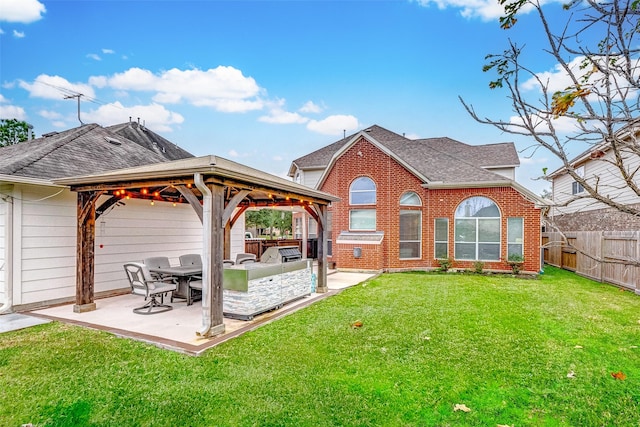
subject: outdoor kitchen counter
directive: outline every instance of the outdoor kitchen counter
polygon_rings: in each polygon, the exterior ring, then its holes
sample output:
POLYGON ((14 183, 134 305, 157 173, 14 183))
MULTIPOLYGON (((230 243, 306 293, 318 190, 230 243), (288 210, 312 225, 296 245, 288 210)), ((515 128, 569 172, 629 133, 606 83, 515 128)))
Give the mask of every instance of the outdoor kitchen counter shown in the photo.
POLYGON ((223 311, 225 316, 246 320, 250 320, 256 315, 280 307, 288 302, 310 295, 312 288, 312 260, 300 260, 280 263, 248 263, 224 267, 223 286, 223 311))

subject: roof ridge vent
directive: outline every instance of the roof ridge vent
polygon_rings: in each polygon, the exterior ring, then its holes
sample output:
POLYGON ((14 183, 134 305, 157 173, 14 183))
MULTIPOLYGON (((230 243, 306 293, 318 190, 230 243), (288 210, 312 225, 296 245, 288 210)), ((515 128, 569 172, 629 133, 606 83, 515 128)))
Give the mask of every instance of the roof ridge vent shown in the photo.
POLYGON ((57 131, 53 131, 48 133, 42 134, 42 137, 46 138, 52 136, 57 135, 58 133, 57 131))

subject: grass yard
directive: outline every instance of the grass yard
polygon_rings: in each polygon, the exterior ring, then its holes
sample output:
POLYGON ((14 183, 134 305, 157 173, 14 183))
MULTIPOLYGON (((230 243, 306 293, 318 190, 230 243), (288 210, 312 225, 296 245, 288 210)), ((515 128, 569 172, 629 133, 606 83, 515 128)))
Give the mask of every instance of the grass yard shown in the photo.
POLYGON ((29 422, 36 426, 490 426, 640 426, 640 296, 585 279, 568 272, 548 267, 538 280, 459 274, 403 273, 383 275, 208 351, 204 356, 194 358, 103 333, 56 323, 0 334, 0 426, 14 426, 29 422))

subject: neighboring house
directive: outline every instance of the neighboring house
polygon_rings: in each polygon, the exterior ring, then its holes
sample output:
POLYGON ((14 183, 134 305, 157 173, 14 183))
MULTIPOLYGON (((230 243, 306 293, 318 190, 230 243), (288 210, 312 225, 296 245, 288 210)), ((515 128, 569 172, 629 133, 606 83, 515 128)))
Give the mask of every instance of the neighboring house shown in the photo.
MULTIPOLYGON (((96 173, 193 157, 190 153, 136 123, 127 123, 106 128, 92 123, 62 132, 53 132, 40 138, 0 149, 0 312, 17 311, 50 304, 73 301, 76 290, 76 275, 77 195, 63 186, 54 185, 52 179, 96 173)), ((168 256, 175 264, 179 255, 202 251, 202 226, 193 209, 187 204, 155 203, 154 209, 148 209, 149 201, 133 199, 111 204, 102 204, 109 196, 102 196, 97 204, 95 259, 95 291, 98 296, 119 292, 129 287, 122 265, 129 261, 139 261, 150 256, 168 256)), ((244 252, 243 242, 244 222, 238 221, 242 226, 233 228, 232 242, 240 242, 238 247, 231 247, 232 253, 244 252)))
MULTIPOLYGON (((329 234, 328 261, 340 269, 385 271, 438 268, 440 259, 452 258, 454 268, 474 268, 474 261, 482 261, 486 270, 509 270, 506 260, 511 253, 525 258, 524 271, 537 273, 541 268, 541 216, 545 201, 515 182, 515 169, 520 163, 513 143, 472 146, 447 138, 436 138, 412 140, 377 126, 373 126, 293 161, 288 174, 294 181, 340 197, 341 201, 332 204, 329 208, 327 229, 329 234)), ((296 217, 298 228, 315 229, 296 217)))
MULTIPOLYGON (((554 206, 547 217, 550 225, 564 231, 633 231, 640 230, 640 218, 620 211, 591 198, 582 185, 574 180, 564 167, 553 172, 548 176, 552 183, 552 191, 554 206)), ((598 193, 608 196, 622 205, 632 205, 640 209, 640 198, 623 180, 616 166, 612 165, 615 161, 614 153, 608 145, 601 145, 584 152, 569 162, 579 176, 584 178, 590 184, 598 189, 598 193)), ((622 155, 626 169, 636 175, 635 181, 640 186, 640 179, 636 172, 640 166, 640 156, 630 150, 623 150, 622 155)))

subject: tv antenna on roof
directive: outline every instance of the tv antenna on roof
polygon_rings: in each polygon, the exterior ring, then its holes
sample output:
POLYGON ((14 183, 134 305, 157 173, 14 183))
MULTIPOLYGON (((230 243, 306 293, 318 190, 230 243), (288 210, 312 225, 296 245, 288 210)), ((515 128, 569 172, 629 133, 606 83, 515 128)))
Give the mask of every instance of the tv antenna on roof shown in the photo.
POLYGON ((80 98, 84 95, 80 93, 78 93, 74 95, 68 95, 63 98, 66 99, 77 98, 77 111, 78 119, 81 125, 84 125, 80 117, 80 98))

